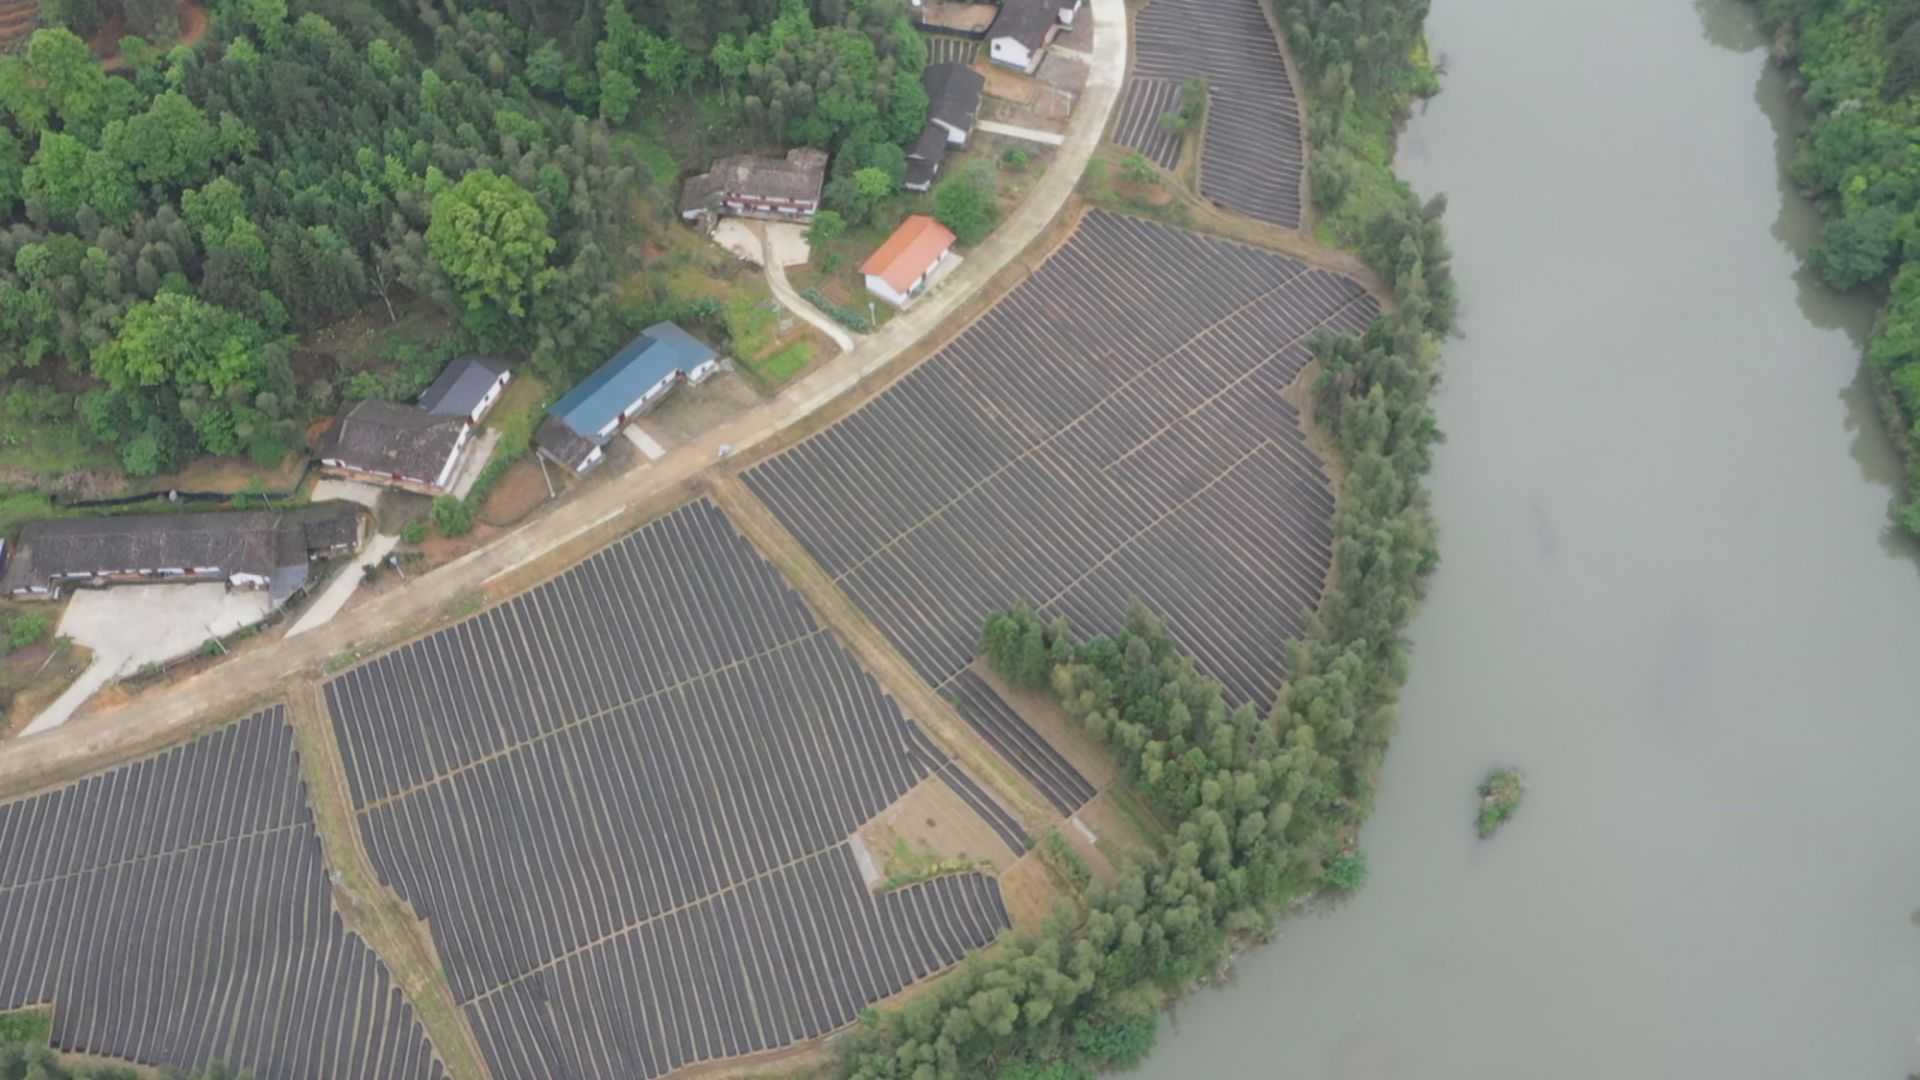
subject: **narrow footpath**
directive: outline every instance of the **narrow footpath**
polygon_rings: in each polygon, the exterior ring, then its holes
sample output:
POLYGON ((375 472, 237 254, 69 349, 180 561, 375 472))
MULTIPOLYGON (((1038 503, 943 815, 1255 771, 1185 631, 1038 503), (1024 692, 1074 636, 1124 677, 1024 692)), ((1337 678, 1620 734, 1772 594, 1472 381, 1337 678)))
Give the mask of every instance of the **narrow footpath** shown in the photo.
POLYGON ((791 285, 770 238, 761 230, 760 239, 766 280, 776 299, 786 308, 824 333, 835 342, 844 353, 855 349, 858 339, 840 324, 805 300, 791 285))
POLYGON ((720 458, 720 446, 746 451, 801 422, 931 335, 1026 250, 1064 207, 1103 137, 1127 70, 1129 41, 1124 0, 1091 0, 1096 29, 1096 59, 1064 143, 1026 198, 938 291, 771 399, 728 420, 649 465, 583 491, 503 538, 313 629, 120 708, 74 720, 51 732, 18 740, 0 753, 0 798, 77 776, 133 755, 158 750, 195 730, 234 717, 250 703, 273 700, 287 677, 324 668, 345 653, 381 647, 399 635, 426 629, 443 613, 479 596, 484 586, 598 529, 639 524, 720 458))

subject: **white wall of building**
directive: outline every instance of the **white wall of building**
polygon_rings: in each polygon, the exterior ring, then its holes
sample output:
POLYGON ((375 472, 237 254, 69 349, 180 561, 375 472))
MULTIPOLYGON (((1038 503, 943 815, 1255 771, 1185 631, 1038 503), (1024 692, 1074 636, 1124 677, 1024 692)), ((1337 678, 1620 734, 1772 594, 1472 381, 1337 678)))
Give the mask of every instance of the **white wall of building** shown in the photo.
POLYGON ((469 415, 470 421, 475 424, 480 423, 490 411, 503 392, 505 387, 511 380, 511 372, 502 372, 487 392, 469 415))
POLYGON ((999 37, 992 40, 990 44, 990 56, 993 61, 1018 68, 1024 71, 1030 71, 1034 62, 1033 53, 1023 44, 1012 37, 999 37))

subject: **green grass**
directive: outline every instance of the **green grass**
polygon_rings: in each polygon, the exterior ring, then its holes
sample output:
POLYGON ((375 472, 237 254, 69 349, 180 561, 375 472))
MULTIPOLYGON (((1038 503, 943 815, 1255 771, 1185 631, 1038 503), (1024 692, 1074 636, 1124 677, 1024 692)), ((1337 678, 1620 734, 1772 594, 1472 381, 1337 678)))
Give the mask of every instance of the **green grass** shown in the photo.
POLYGON ((729 301, 725 307, 724 321, 734 355, 751 363, 772 345, 777 330, 778 312, 767 309, 757 296, 748 295, 729 301))
POLYGON ((0 437, 0 469, 26 471, 38 476, 54 477, 84 469, 120 470, 119 458, 111 449, 90 444, 84 436, 77 420, 70 418, 40 424, 7 419, 0 423, 6 430, 0 437))
POLYGON ((1084 891, 1092 882, 1092 874, 1084 860, 1057 829, 1051 829, 1038 840, 1037 849, 1040 858, 1059 874, 1077 892, 1084 891))
POLYGON ((680 169, 673 152, 655 138, 651 132, 627 131, 617 135, 615 140, 632 146, 649 173, 652 185, 657 191, 677 193, 680 169))
POLYGON ((21 492, 16 494, 0 495, 0 535, 11 534, 22 524, 28 521, 53 516, 54 512, 51 502, 47 495, 37 492, 21 492))
POLYGON ((791 379, 811 363, 813 356, 813 348, 808 342, 796 342, 764 358, 747 362, 749 368, 758 379, 768 386, 774 386, 791 379))
POLYGON ((0 1013, 0 1045, 22 1043, 42 1046, 50 1044, 53 1014, 47 1009, 30 1009, 13 1012, 0 1013))

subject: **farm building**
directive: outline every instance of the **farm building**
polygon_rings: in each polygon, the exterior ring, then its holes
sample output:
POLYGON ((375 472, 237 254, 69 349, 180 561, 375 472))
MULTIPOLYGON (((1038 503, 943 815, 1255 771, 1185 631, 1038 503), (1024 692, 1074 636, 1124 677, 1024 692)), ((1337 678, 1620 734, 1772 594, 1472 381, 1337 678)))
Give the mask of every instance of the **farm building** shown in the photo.
POLYGON ((949 256, 956 241, 955 235, 931 216, 913 214, 900 227, 861 267, 869 291, 897 307, 903 306, 923 292, 935 271, 949 256))
MULTIPOLYGON (((1079 7, 1073 0, 1005 0, 990 33, 990 57, 995 62, 1029 73, 1036 70, 1047 46, 1057 33, 1064 12, 1079 7)), ((1071 22, 1070 13, 1065 21, 1071 22)))
POLYGON ((682 380, 700 384, 719 370, 718 352, 669 321, 653 325, 555 403, 535 435, 539 453, 581 475, 604 461, 604 446, 624 424, 653 408, 682 380))
POLYGON ((941 128, 946 133, 946 141, 953 146, 965 146, 980 109, 985 85, 985 75, 965 65, 956 63, 929 64, 923 75, 923 86, 929 98, 929 122, 941 128))
POLYGON ((419 398, 419 408, 433 416, 465 418, 469 424, 479 424, 495 404, 513 376, 504 363, 495 358, 468 353, 453 360, 419 398))
POLYGON ((468 442, 470 427, 466 415, 438 416, 416 407, 368 399, 355 405, 323 438, 318 454, 322 467, 350 478, 434 494, 448 491, 468 442))
POLYGON ((818 209, 828 161, 826 151, 804 147, 791 150, 782 158, 741 155, 717 159, 708 172, 689 178, 684 186, 680 207, 681 216, 692 223, 708 223, 724 215, 783 221, 808 221, 818 209))
POLYGON ((946 130, 930 120, 906 151, 908 166, 901 185, 908 190, 923 192, 930 190, 944 162, 948 147, 946 130))
POLYGON ((358 510, 351 505, 337 504, 284 512, 264 511, 73 518, 33 522, 23 528, 17 548, 0 575, 0 592, 18 599, 54 599, 63 586, 106 586, 114 583, 224 581, 237 588, 267 588, 274 609, 307 585, 310 560, 355 549, 360 540, 358 510))

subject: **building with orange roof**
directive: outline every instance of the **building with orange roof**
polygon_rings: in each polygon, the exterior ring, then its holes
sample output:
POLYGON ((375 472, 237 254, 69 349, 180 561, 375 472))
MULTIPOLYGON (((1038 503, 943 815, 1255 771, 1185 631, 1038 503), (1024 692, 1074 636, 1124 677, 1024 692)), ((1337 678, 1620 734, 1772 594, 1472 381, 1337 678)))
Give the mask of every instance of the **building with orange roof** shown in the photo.
POLYGON ((903 307, 925 290, 935 272, 949 257, 956 242, 956 235, 929 215, 914 215, 909 217, 861 267, 869 291, 896 307, 903 307))

